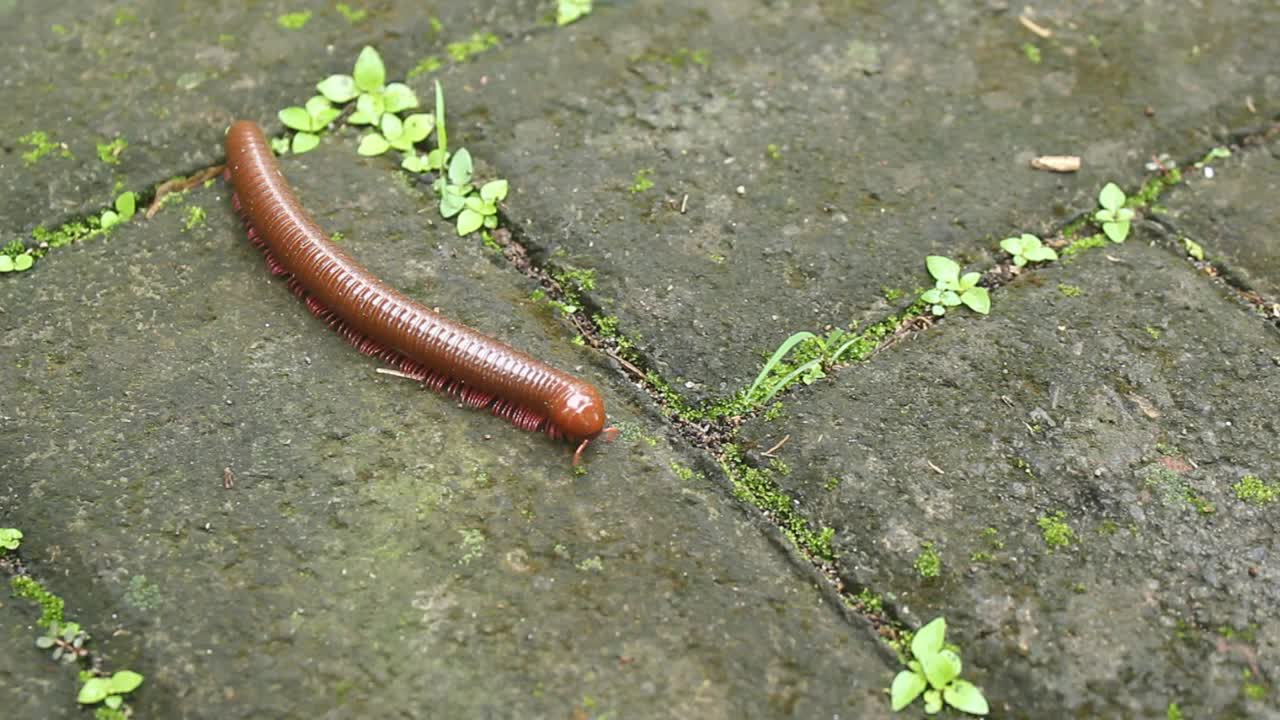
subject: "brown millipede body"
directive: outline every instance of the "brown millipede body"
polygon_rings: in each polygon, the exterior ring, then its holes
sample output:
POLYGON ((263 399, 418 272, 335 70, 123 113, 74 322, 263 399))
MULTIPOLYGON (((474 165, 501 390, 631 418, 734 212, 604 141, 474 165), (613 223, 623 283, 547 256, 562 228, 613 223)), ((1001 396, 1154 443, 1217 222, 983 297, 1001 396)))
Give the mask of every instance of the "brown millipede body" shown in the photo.
POLYGON ((384 284, 332 243, 303 209, 284 178, 260 127, 252 121, 238 121, 229 128, 226 138, 227 162, 225 176, 232 186, 232 205, 244 219, 250 240, 263 251, 271 274, 288 277, 288 287, 311 311, 363 353, 379 359, 408 376, 471 407, 484 408, 522 428, 579 443, 573 457, 576 466, 589 442, 602 434, 610 438, 618 431, 605 427, 605 404, 595 387, 463 325, 446 318, 384 284))

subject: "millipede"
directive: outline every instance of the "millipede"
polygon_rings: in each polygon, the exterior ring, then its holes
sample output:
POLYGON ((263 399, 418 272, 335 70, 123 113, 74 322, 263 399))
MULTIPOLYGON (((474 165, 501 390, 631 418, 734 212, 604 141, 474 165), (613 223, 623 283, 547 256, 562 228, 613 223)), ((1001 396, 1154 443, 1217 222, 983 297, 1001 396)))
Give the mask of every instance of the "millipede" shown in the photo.
POLYGON ((485 409, 521 428, 578 443, 572 460, 576 466, 589 443, 601 435, 611 439, 618 431, 606 427, 605 404, 595 386, 441 315, 385 284, 334 244, 304 210, 285 179, 260 127, 250 120, 233 123, 226 135, 227 162, 224 177, 232 186, 231 205, 242 216, 250 242, 262 250, 270 273, 287 278, 287 286, 313 314, 363 353, 376 358, 409 377, 472 408, 485 409))

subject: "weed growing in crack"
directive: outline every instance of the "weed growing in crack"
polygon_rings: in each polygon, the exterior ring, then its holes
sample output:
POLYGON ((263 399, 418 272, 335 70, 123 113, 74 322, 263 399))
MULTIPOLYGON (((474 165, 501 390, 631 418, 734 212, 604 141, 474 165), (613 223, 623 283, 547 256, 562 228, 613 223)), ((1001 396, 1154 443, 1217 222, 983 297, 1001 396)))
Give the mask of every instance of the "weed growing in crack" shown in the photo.
POLYGON ((914 658, 907 663, 907 669, 899 672, 894 678, 890 692, 892 709, 897 712, 906 708, 917 698, 923 695, 925 712, 930 715, 937 714, 945 704, 961 712, 984 717, 989 711, 989 706, 980 689, 960 677, 962 665, 958 647, 945 643, 946 622, 939 616, 918 630, 911 641, 911 651, 914 658))
POLYGON ((1133 209, 1125 207, 1126 199, 1125 193, 1114 183, 1108 182, 1101 191, 1098 198, 1101 209, 1095 212, 1094 219, 1101 224, 1104 233, 1108 239, 1115 243, 1122 243, 1126 240, 1131 228, 1131 223, 1135 214, 1133 209))
POLYGON ((1054 249, 1043 245, 1039 237, 1032 234, 1024 233, 1017 237, 1006 238, 1000 242, 1000 247, 1011 255, 1015 266, 1022 267, 1032 262, 1045 262, 1058 260, 1058 255, 1054 249))
POLYGON ((930 305, 931 312, 937 316, 945 315, 947 308, 963 304, 979 314, 988 314, 990 310, 990 297, 986 288, 977 285, 981 278, 981 273, 972 272, 961 275, 959 264, 947 257, 932 255, 926 258, 926 266, 935 280, 935 287, 921 294, 921 300, 930 305))

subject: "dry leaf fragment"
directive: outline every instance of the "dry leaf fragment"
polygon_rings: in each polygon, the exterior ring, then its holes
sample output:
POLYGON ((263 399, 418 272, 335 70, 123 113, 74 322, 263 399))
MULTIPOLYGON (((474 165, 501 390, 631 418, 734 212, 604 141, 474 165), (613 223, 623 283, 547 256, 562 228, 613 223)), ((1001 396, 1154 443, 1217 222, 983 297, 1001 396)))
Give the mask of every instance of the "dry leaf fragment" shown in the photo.
POLYGON ((1031 166, 1036 169, 1062 173, 1077 172, 1081 166, 1081 160, 1079 156, 1051 156, 1039 156, 1031 160, 1031 166))

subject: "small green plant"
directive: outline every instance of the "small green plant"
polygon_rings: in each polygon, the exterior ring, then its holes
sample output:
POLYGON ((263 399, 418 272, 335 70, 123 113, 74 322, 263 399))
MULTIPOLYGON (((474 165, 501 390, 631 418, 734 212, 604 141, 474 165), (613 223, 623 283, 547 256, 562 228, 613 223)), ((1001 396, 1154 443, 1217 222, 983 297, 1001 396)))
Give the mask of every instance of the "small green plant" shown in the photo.
POLYGON ((344 17, 347 22, 354 25, 363 21, 368 16, 368 9, 363 9, 355 10, 345 3, 340 2, 335 5, 335 10, 344 17))
POLYGON ((0 253, 0 273, 21 272, 30 269, 34 263, 34 256, 22 245, 21 241, 14 241, 5 247, 0 253), (18 249, 14 249, 15 243, 18 249))
POLYGON ((48 628, 54 623, 63 623, 64 600, 45 589, 39 582, 26 575, 15 575, 10 582, 11 588, 16 596, 37 603, 41 609, 41 616, 36 622, 38 626, 48 628))
POLYGON ((988 703, 980 690, 971 683, 960 678, 962 664, 957 647, 945 643, 946 622, 939 616, 917 631, 911 641, 912 660, 907 663, 908 669, 897 673, 890 690, 892 708, 896 713, 909 706, 917 697, 924 696, 924 711, 930 715, 937 714, 945 704, 967 714, 985 716, 989 711, 988 703))
POLYGON ((313 96, 302 106, 292 106, 278 111, 278 117, 285 126, 295 131, 290 148, 294 154, 305 153, 315 148, 319 143, 319 133, 340 116, 341 111, 333 107, 330 100, 323 96, 313 96))
POLYGON ((1041 530, 1044 542, 1049 547, 1051 552, 1070 545, 1075 539, 1074 530, 1066 523, 1066 514, 1063 510, 1047 515, 1043 515, 1038 518, 1037 523, 1041 530))
MULTIPOLYGON (((427 113, 419 113, 413 114, 402 120, 396 114, 384 113, 379 124, 379 132, 369 133, 362 138, 357 152, 363 156, 376 156, 384 153, 389 149, 396 149, 405 154, 405 159, 416 156, 413 145, 426 139, 433 129, 434 115, 427 113)), ((409 169, 402 161, 404 168, 409 169)))
POLYGON ((591 12, 592 8, 592 0, 558 0, 557 4, 556 21, 558 25, 563 26, 572 23, 591 12))
POLYGON ((204 208, 199 206, 192 206, 187 209, 186 216, 182 230, 184 232, 189 231, 203 224, 206 220, 207 214, 204 208))
POLYGON ((1134 217, 1134 210, 1125 207, 1126 195, 1115 183, 1107 183, 1100 193, 1098 198, 1101 209, 1095 212, 1094 219, 1102 224, 1104 234, 1114 243, 1121 243, 1125 241, 1131 229, 1131 222, 1134 217))
POLYGON ((1024 55, 1028 61, 1035 65, 1041 64, 1042 56, 1040 47, 1028 42, 1023 44, 1022 49, 1024 55))
POLYGON ((1246 474, 1231 487, 1238 500, 1257 506, 1262 506, 1280 499, 1280 483, 1266 483, 1256 475, 1246 474))
POLYGON ((499 45, 499 39, 495 34, 486 32, 475 32, 466 40, 446 44, 446 52, 454 62, 463 62, 474 56, 499 45))
POLYGON ((1182 240, 1185 252, 1190 257, 1198 261, 1205 261, 1205 254, 1202 246, 1189 238, 1184 237, 1182 240))
POLYGON ((1082 292, 1081 287, 1073 285, 1060 283, 1056 286, 1060 293, 1066 297, 1071 298, 1081 296, 1082 292))
POLYGON ((104 163, 110 165, 118 165, 120 161, 120 154, 127 148, 128 144, 123 138, 118 137, 108 143, 96 143, 98 158, 104 163))
POLYGON ((96 704, 101 702, 107 707, 114 710, 119 709, 123 703, 123 695, 130 693, 142 684, 144 677, 138 673, 128 670, 123 670, 114 673, 109 677, 92 677, 86 680, 77 697, 77 702, 86 705, 96 704))
POLYGON ((127 191, 116 197, 114 204, 114 209, 105 210, 99 218, 100 226, 103 230, 108 230, 117 225, 128 221, 133 217, 136 211, 137 193, 127 191))
POLYGON ((84 646, 88 641, 89 637, 77 623, 70 622, 66 623, 52 622, 44 635, 38 637, 35 642, 36 646, 42 649, 53 649, 51 656, 53 660, 65 663, 71 663, 90 654, 84 646))
POLYGON ((929 542, 923 542, 919 553, 913 561, 913 566, 922 579, 930 579, 938 577, 941 573, 942 560, 933 543, 929 542))
POLYGON ((1018 237, 1006 238, 1000 242, 1000 247, 1011 255, 1015 266, 1020 267, 1024 266, 1030 262, 1045 262, 1058 260, 1058 256, 1055 250, 1042 244, 1041 239, 1032 234, 1023 233, 1018 237))
POLYGON ((18 141, 27 145, 32 149, 23 153, 22 157, 26 165, 33 165, 45 156, 57 150, 59 151, 59 157, 68 158, 73 156, 65 143, 54 141, 43 131, 33 131, 18 138, 18 141))
POLYGON ((448 182, 443 184, 440 206, 441 217, 448 218, 457 216, 456 227, 459 236, 464 236, 481 228, 494 229, 497 225, 497 204, 507 197, 508 185, 506 180, 493 180, 480 187, 477 195, 472 181, 472 165, 470 153, 463 147, 451 159, 447 176, 448 182))
POLYGON ((307 10, 285 13, 277 17, 277 24, 282 28, 290 30, 298 30, 303 28, 310 19, 313 11, 307 10))
POLYGON ((20 546, 23 533, 19 530, 15 528, 0 528, 0 549, 9 550, 15 550, 20 546))
POLYGON ((317 84, 317 90, 332 103, 343 104, 356 100, 356 110, 346 121, 354 125, 370 125, 378 127, 384 113, 399 113, 419 106, 418 98, 410 88, 402 83, 385 84, 386 71, 382 59, 374 48, 367 46, 362 49, 354 66, 352 75, 334 74, 317 84))
POLYGON ((921 294, 921 300, 930 305, 932 313, 937 316, 945 315, 947 308, 962 304, 981 314, 988 314, 990 309, 990 299, 987 289, 977 285, 982 276, 978 273, 972 272, 961 275, 958 263, 944 256, 930 256, 926 257, 926 265, 935 282, 935 287, 921 294))
POLYGON ((646 191, 652 188, 655 185, 649 176, 654 171, 650 168, 644 168, 636 171, 632 183, 628 188, 629 192, 636 194, 646 191))

